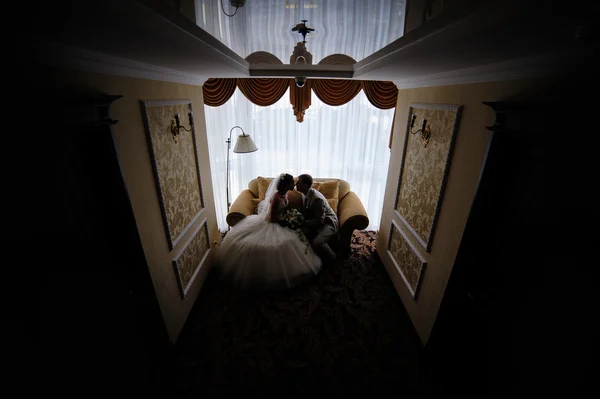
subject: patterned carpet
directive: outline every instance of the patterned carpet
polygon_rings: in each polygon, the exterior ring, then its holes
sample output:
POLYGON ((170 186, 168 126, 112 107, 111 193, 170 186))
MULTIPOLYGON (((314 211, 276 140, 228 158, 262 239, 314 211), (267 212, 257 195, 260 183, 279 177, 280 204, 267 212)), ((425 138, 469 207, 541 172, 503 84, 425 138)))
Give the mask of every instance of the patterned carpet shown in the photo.
POLYGON ((401 302, 375 251, 376 232, 371 231, 355 231, 350 255, 325 268, 311 280, 289 290, 269 292, 235 292, 213 276, 209 276, 186 323, 175 349, 174 375, 176 388, 180 398, 221 398, 244 397, 276 398, 355 397, 359 395, 392 395, 404 398, 424 398, 420 390, 424 384, 419 365, 419 342, 401 302))

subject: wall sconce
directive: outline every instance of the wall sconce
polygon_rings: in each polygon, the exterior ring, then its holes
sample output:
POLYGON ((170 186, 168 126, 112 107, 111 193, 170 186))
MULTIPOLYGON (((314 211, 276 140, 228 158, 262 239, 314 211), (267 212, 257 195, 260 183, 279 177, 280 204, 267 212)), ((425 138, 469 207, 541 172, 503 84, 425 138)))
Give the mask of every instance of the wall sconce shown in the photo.
POLYGON ((176 119, 172 120, 171 126, 171 129, 172 137, 175 143, 178 143, 178 139, 180 130, 182 129, 188 132, 191 132, 194 124, 192 111, 191 113, 190 111, 188 115, 189 117, 190 128, 188 129, 181 125, 180 122, 179 115, 177 114, 173 117, 176 119))
POLYGON ((422 125, 420 130, 414 131, 413 132, 413 128, 417 117, 418 116, 413 114, 410 126, 410 132, 411 134, 415 134, 420 133, 421 138, 424 148, 428 145, 431 134, 431 130, 430 125, 427 125, 427 119, 423 119, 422 125))

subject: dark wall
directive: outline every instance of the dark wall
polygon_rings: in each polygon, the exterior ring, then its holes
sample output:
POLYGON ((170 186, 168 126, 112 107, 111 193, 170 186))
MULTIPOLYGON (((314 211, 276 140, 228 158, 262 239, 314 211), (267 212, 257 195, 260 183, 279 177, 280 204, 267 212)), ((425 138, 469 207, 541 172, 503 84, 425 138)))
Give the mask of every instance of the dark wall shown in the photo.
POLYGON ((593 342, 595 281, 592 276, 597 251, 593 236, 594 226, 593 215, 597 215, 594 169, 598 155, 593 143, 585 138, 586 125, 593 125, 597 112, 595 102, 586 100, 591 90, 598 91, 595 77, 598 64, 590 57, 585 62, 573 64, 562 77, 554 79, 545 89, 529 95, 528 100, 515 102, 508 98, 502 103, 491 104, 497 115, 494 138, 449 284, 427 349, 440 397, 536 397, 550 394, 568 397, 583 397, 591 377, 591 349, 593 342))
POLYGON ((120 98, 102 93, 76 91, 68 88, 54 89, 51 69, 31 64, 32 75, 29 80, 39 99, 31 109, 27 123, 34 127, 24 144, 28 155, 22 178, 22 200, 21 236, 31 238, 20 242, 18 249, 23 256, 17 265, 22 279, 26 273, 31 277, 25 285, 15 284, 19 279, 11 280, 15 294, 12 300, 19 308, 11 316, 13 325, 21 329, 22 347, 33 351, 36 359, 35 368, 42 371, 31 389, 42 389, 48 393, 57 393, 64 397, 106 397, 121 394, 158 398, 164 386, 170 345, 152 284, 113 143, 111 126, 119 122, 110 119, 110 105, 120 98))

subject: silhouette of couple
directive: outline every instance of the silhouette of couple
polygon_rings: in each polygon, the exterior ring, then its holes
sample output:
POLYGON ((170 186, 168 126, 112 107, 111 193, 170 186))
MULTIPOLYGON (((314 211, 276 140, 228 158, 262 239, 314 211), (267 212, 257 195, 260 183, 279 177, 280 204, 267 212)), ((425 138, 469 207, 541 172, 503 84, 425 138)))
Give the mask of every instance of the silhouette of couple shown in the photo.
POLYGON ((292 175, 283 173, 270 183, 265 195, 265 199, 259 203, 256 215, 250 215, 240 221, 228 232, 220 246, 218 266, 221 277, 230 280, 239 288, 288 288, 311 277, 319 272, 324 262, 328 263, 336 260, 336 255, 327 242, 339 232, 339 224, 337 216, 323 195, 312 187, 313 179, 309 174, 299 175, 296 184, 292 175), (300 229, 288 228, 283 222, 284 214, 289 208, 288 192, 295 187, 302 195, 302 206, 300 211, 304 219, 300 229))

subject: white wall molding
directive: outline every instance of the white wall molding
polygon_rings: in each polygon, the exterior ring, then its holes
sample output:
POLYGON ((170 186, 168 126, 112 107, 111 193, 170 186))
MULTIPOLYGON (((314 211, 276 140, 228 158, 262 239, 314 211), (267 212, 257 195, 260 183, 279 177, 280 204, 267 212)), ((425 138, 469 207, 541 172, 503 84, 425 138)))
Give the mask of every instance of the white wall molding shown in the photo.
POLYGON ((145 79, 202 86, 208 78, 207 76, 191 74, 171 69, 148 64, 123 58, 92 51, 78 47, 53 42, 37 41, 36 50, 40 62, 49 66, 67 68, 78 70, 119 76, 145 79))
MULTIPOLYGON (((581 58, 588 56, 589 50, 580 50, 574 51, 537 55, 519 59, 440 73, 392 80, 398 88, 402 89, 500 81, 560 76, 567 67, 581 58)), ((69 45, 54 42, 38 41, 35 45, 35 52, 41 63, 51 66, 119 76, 145 79, 202 86, 210 76, 188 73, 168 68, 148 64, 69 45)), ((303 76, 318 76, 324 74, 311 70, 306 70, 303 76)), ((280 68, 286 71, 279 71, 281 76, 295 76, 290 71, 280 68)), ((250 73, 256 77, 261 76, 258 69, 250 73)), ((331 75, 335 75, 337 71, 326 71, 331 75)), ((273 75, 273 71, 269 71, 265 76, 273 75)), ((351 78, 348 76, 336 76, 344 78, 351 78)))
POLYGON ((394 82, 399 89, 404 89, 439 86, 511 80, 538 78, 556 76, 561 74, 569 61, 573 61, 579 55, 573 54, 566 54, 558 55, 556 53, 539 55, 469 68, 411 78, 394 80, 394 82))

